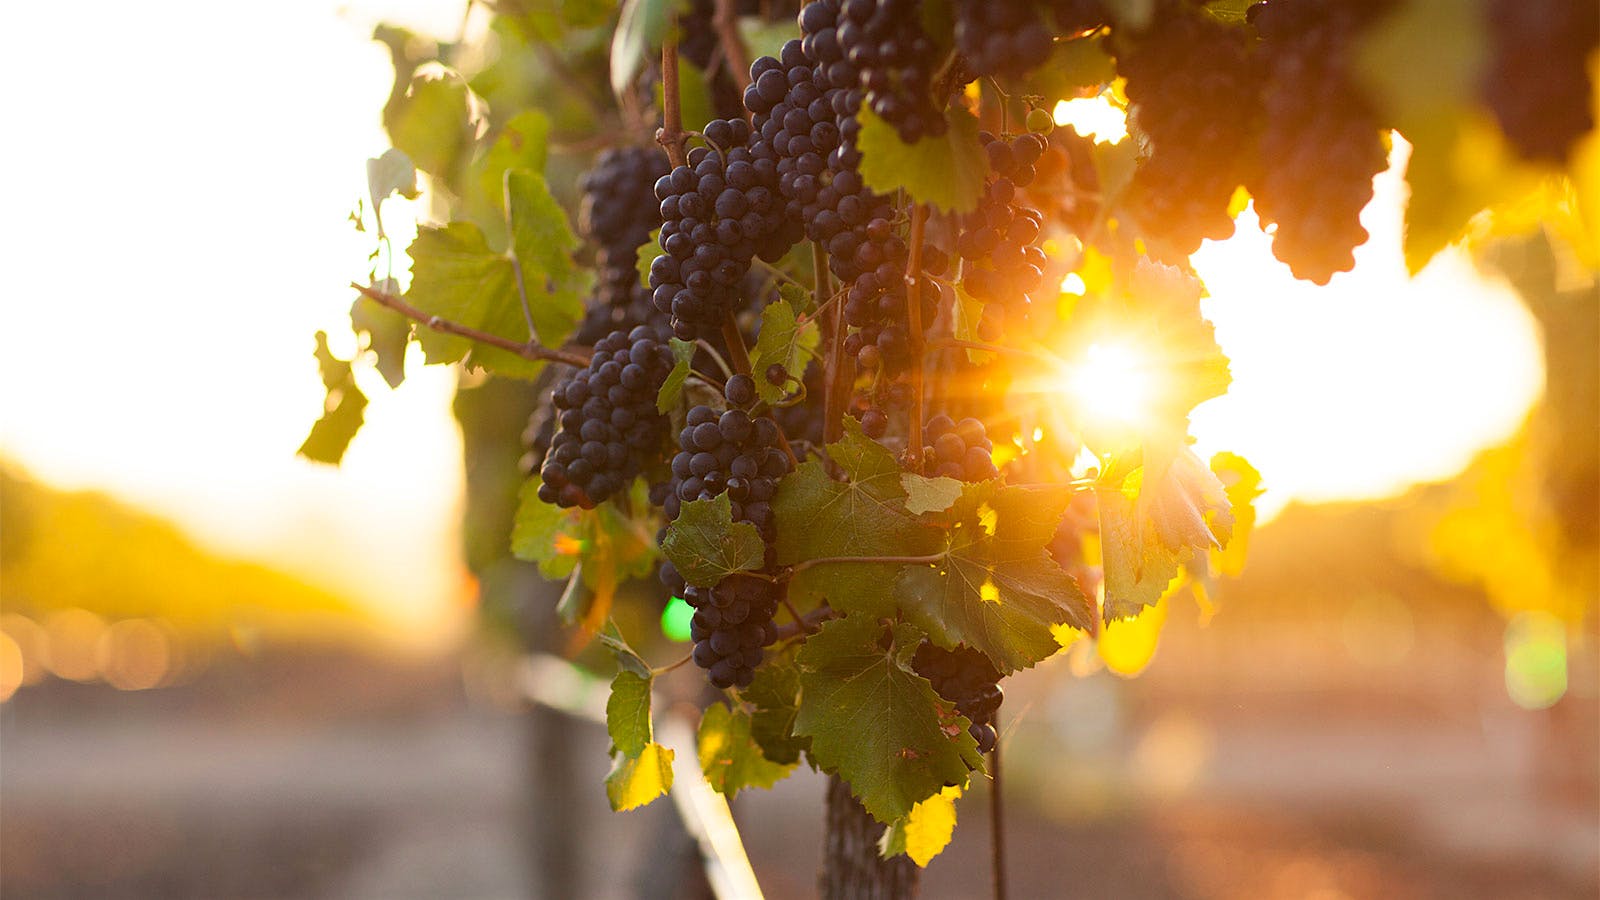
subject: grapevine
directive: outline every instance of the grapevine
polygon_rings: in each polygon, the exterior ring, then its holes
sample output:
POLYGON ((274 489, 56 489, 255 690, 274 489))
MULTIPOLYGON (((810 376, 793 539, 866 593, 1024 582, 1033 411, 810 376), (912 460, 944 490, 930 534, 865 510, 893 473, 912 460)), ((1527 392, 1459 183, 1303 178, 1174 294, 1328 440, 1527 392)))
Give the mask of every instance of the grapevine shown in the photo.
MULTIPOLYGON (((420 222, 407 275, 360 283, 353 320, 378 360, 413 339, 427 361, 526 381, 539 403, 523 429, 513 554, 568 584, 559 608, 576 648, 595 640, 615 658, 608 796, 618 810, 645 804, 671 788, 673 749, 655 740, 650 700, 656 679, 702 679, 698 757, 710 785, 726 794, 773 783, 804 761, 830 776, 830 829, 880 833, 887 860, 830 839, 825 882, 840 897, 867 881, 906 897, 930 853, 906 840, 941 803, 998 769, 1006 739, 995 727, 1007 680, 1069 652, 1092 661, 1101 627, 1191 593, 1210 599, 1236 570, 1260 477, 1235 454, 1200 459, 1187 436, 1191 409, 1227 391, 1230 366, 1203 311, 1192 257, 1207 240, 1227 240, 1248 200, 1288 273, 1319 285, 1352 268, 1368 233, 1360 221, 1396 133, 1415 141, 1417 158, 1445 159, 1492 120, 1519 159, 1560 175, 1593 137, 1587 58, 1596 45, 1594 17, 1567 0, 1491 0, 1478 12, 1447 12, 1409 0, 1103 3, 1093 0, 812 0, 806 3, 628 0, 621 10, 565 8, 496 35, 550 64, 513 95, 478 96, 483 49, 440 45, 441 77, 404 71, 392 102, 424 124, 391 125, 393 184, 374 175, 372 205, 414 186, 419 168, 445 223, 420 222), (1426 15, 1466 15, 1491 38, 1479 71, 1456 70, 1446 118, 1368 60, 1374 45, 1409 40, 1426 15), (620 586, 653 578, 688 619, 678 663, 645 663, 668 642, 612 608, 633 601, 620 586), (1133 347, 1127 375, 1150 395, 1109 413, 1075 387, 1086 358, 1133 347), (1131 133, 1103 140, 1060 127, 1056 102, 1098 103, 1131 133), (572 76, 611 82, 606 100, 575 115, 561 101, 572 76)), ((1416 229, 1464 234, 1471 216, 1445 204, 1439 182, 1417 180, 1416 229)))

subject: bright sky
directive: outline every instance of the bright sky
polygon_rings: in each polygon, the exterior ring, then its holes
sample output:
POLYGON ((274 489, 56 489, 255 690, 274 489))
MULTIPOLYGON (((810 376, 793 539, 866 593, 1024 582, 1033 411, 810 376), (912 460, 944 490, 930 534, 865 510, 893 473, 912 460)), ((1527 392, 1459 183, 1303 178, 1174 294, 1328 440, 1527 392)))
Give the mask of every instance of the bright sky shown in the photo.
MULTIPOLYGON (((13 3, 0 7, 0 32, 11 37, 13 77, 0 90, 7 128, 0 163, 9 175, 0 244, 10 249, 0 273, 0 453, 61 487, 101 489, 173 518, 213 548, 273 564, 384 609, 424 645, 459 628, 463 579, 455 535, 461 484, 459 436, 448 413, 452 373, 413 365, 406 385, 392 393, 369 371, 367 423, 340 469, 312 465, 293 456, 323 399, 312 351, 314 330, 328 329, 337 352, 349 352, 347 282, 364 274, 370 237, 354 233, 344 218, 364 189, 364 161, 387 147, 377 118, 392 79, 386 52, 368 38, 380 16, 439 34, 453 34, 461 5, 410 0, 366 0, 340 8, 304 0, 250 7, 183 0, 159 4, 13 3)), ((1448 477, 1478 449, 1510 434, 1541 384, 1535 330, 1506 289, 1482 281, 1460 256, 1446 256, 1408 287, 1397 252, 1397 185, 1391 177, 1368 216, 1376 240, 1359 254, 1363 270, 1321 291, 1291 281, 1253 225, 1241 223, 1241 239, 1203 249, 1197 262, 1214 296, 1206 303, 1236 377, 1230 395, 1199 408, 1194 422, 1204 450, 1237 449, 1262 468, 1274 506, 1290 500, 1382 496, 1416 480, 1448 477)))

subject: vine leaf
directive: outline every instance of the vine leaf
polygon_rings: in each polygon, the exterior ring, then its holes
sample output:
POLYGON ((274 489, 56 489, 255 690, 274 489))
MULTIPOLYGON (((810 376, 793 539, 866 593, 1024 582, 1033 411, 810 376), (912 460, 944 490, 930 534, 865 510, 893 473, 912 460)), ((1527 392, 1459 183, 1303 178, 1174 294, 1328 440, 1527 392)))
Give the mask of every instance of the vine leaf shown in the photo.
POLYGON ((983 652, 1006 674, 1033 665, 1061 648, 1051 628, 1062 625, 1092 631, 1094 614, 1092 603, 1046 550, 1071 499, 1070 489, 1004 487, 995 481, 963 486, 962 494, 951 510, 951 526, 944 534, 944 560, 938 565, 906 567, 895 583, 895 596, 908 619, 926 631, 933 642, 945 647, 965 644, 983 652))
MULTIPOLYGON (((1210 468, 1223 486, 1226 498, 1231 507, 1231 523, 1227 523, 1216 534, 1223 548, 1213 553, 1217 574, 1236 577, 1242 572, 1247 552, 1249 538, 1256 521, 1255 499, 1262 493, 1260 473, 1243 457, 1230 452, 1221 452, 1214 455, 1210 462, 1210 468)), ((1218 525, 1223 525, 1219 517, 1218 525)))
POLYGON ((760 746, 765 757, 775 763, 785 765, 796 763, 810 742, 794 734, 793 727, 798 708, 800 687, 799 672, 791 658, 776 657, 757 668, 753 682, 741 691, 742 698, 753 707, 750 737, 760 746))
POLYGON ((1408 270, 1415 275, 1435 254, 1461 235, 1471 218, 1481 210, 1534 188, 1542 174, 1509 159, 1502 141, 1482 116, 1479 95, 1492 37, 1479 4, 1434 0, 1405 0, 1364 31, 1351 52, 1351 68, 1386 117, 1413 146, 1405 177, 1411 193, 1406 207, 1403 243, 1408 270))
POLYGON ((608 733, 615 749, 624 755, 638 757, 652 738, 651 711, 651 696, 652 679, 624 669, 614 677, 606 707, 606 721, 608 733))
POLYGON ((621 669, 642 678, 653 678, 652 671, 648 664, 623 638, 615 622, 608 619, 604 626, 597 635, 597 640, 610 651, 621 669))
POLYGON ((386 237, 381 215, 381 204, 392 194, 397 193, 408 199, 415 199, 419 193, 416 181, 416 167, 404 152, 392 147, 377 158, 368 158, 366 165, 370 201, 377 227, 377 235, 380 240, 386 237))
POLYGON ((496 211, 502 211, 505 173, 516 168, 536 173, 544 171, 548 155, 548 136, 551 126, 549 117, 541 110, 531 108, 519 113, 504 124, 498 135, 475 165, 480 194, 494 204, 496 211))
POLYGON ((919 867, 926 867, 930 861, 947 847, 953 835, 957 820, 955 802, 963 794, 960 787, 946 787, 938 793, 916 804, 906 816, 890 824, 885 830, 879 842, 879 853, 884 859, 900 854, 908 855, 919 867))
MULTIPOLYGON (((959 283, 955 286, 954 323, 954 337, 958 340, 973 342, 981 342, 979 327, 986 303, 971 296, 965 289, 963 284, 959 283)), ((966 353, 969 361, 976 365, 982 365, 991 362, 995 355, 992 351, 967 349, 966 353)))
POLYGON ((988 158, 978 140, 978 122, 971 114, 954 105, 946 114, 948 127, 944 135, 924 138, 913 144, 904 143, 894 128, 865 108, 859 114, 861 128, 858 143, 862 156, 860 172, 865 184, 878 193, 891 194, 903 188, 916 202, 934 206, 946 213, 965 213, 975 209, 982 194, 988 169, 988 158))
POLYGON ((1156 471, 1148 463, 1124 474, 1110 466, 1098 489, 1105 593, 1103 616, 1107 623, 1138 614, 1142 608, 1154 605, 1165 593, 1183 563, 1198 552, 1224 548, 1234 524, 1231 505, 1221 482, 1189 448, 1182 448, 1166 467, 1156 471))
MULTIPOLYGON (((570 255, 581 245, 572 230, 563 209, 551 194, 543 175, 527 169, 513 169, 506 172, 504 189, 512 235, 512 251, 520 264, 531 316, 539 339, 546 347, 559 347, 583 316, 583 297, 588 285, 570 255)), ((521 298, 517 297, 517 312, 521 312, 521 298)))
POLYGON ((402 99, 385 121, 393 147, 404 153, 418 168, 447 182, 470 150, 477 133, 479 109, 465 80, 455 71, 436 63, 426 63, 415 71, 402 99))
POLYGON ((675 361, 673 369, 669 373, 658 393, 656 404, 658 412, 664 414, 677 405, 683 394, 684 385, 690 371, 691 363, 697 349, 694 342, 681 340, 677 338, 669 338, 669 344, 675 361))
MULTIPOLYGON (((492 251, 478 225, 459 220, 443 227, 421 227, 408 252, 413 261, 412 282, 405 299, 422 311, 521 343, 530 338, 510 254, 492 251)), ((558 347, 581 317, 585 278, 567 254, 578 245, 563 211, 550 194, 542 176, 525 170, 510 170, 505 177, 512 228, 512 245, 520 260, 531 316, 542 343, 558 347)), ((466 338, 418 328, 417 337, 430 363, 466 362, 504 375, 533 378, 545 364, 501 349, 476 345, 466 338)))
MULTIPOLYGON (((776 553, 779 565, 792 565, 811 558, 924 555, 938 548, 938 532, 918 520, 906 507, 907 493, 900 480, 901 471, 891 451, 865 436, 856 420, 846 417, 844 437, 827 448, 830 457, 849 479, 845 483, 831 479, 823 463, 812 458, 781 480, 772 503, 777 537, 776 553)), ((827 600, 837 609, 887 613, 892 609, 891 585, 899 567, 893 563, 825 563, 796 571, 789 586, 789 597, 797 603, 827 600)))
POLYGON ((1048 61, 1025 76, 1024 92, 1051 98, 1070 98, 1097 93, 1102 86, 1114 80, 1116 76, 1115 62, 1106 51, 1106 40, 1096 37, 1083 37, 1056 42, 1048 61))
POLYGON ((931 478, 907 472, 901 474, 901 484, 907 495, 906 509, 914 515, 948 510, 962 494, 962 482, 946 476, 931 478))
POLYGON ((848 781, 852 793, 879 822, 889 823, 910 813, 915 805, 951 785, 966 785, 969 771, 982 768, 983 759, 967 730, 971 722, 957 714, 908 663, 923 635, 910 624, 883 626, 875 617, 856 614, 830 621, 808 639, 797 656, 802 692, 794 732, 811 738, 811 757, 821 768, 848 781))
POLYGON ((326 332, 318 331, 315 336, 316 342, 315 354, 327 394, 322 414, 297 452, 312 461, 338 465, 350 443, 363 424, 365 408, 368 401, 355 382, 350 362, 337 359, 328 347, 326 332))
MULTIPOLYGON (((542 576, 553 581, 569 577, 581 561, 583 583, 596 592, 605 588, 607 579, 614 585, 623 580, 648 577, 656 561, 656 546, 647 529, 632 521, 609 502, 592 510, 566 509, 541 501, 537 496, 538 478, 529 478, 521 488, 512 531, 511 552, 516 558, 537 564, 542 576)), ((637 509, 647 508, 647 490, 639 480, 631 488, 628 506, 637 509)))
POLYGON ((794 305, 781 298, 763 308, 762 321, 755 348, 751 352, 751 370, 756 374, 755 381, 759 398, 770 404, 777 403, 785 396, 785 388, 771 383, 762 375, 770 365, 778 364, 797 377, 803 373, 809 354, 814 353, 820 341, 819 325, 814 321, 798 326, 794 305))
POLYGON ((669 525, 661 545, 663 551, 689 585, 713 586, 729 574, 760 568, 764 561, 765 545, 755 526, 747 522, 732 522, 731 501, 724 492, 711 499, 691 501, 682 505, 679 516, 669 525))
POLYGON ((650 706, 652 679, 624 669, 614 678, 606 709, 606 724, 612 743, 613 767, 606 779, 607 796, 614 811, 624 811, 647 804, 671 788, 673 751, 653 741, 650 706))
MULTIPOLYGON (((359 295, 350 308, 352 331, 367 335, 366 348, 374 354, 376 368, 391 388, 398 387, 404 380, 404 359, 407 345, 412 332, 412 322, 406 316, 363 295, 359 295)), ((399 284, 393 279, 383 279, 372 285, 376 290, 395 295, 400 293, 399 284)))
POLYGON ((636 251, 636 269, 638 273, 641 286, 648 287, 651 267, 654 261, 661 253, 658 242, 661 229, 657 228, 651 232, 648 240, 640 245, 636 251))
POLYGON ((769 788, 793 770, 794 764, 782 765, 768 760, 759 744, 752 738, 752 717, 742 709, 731 709, 724 703, 715 703, 705 710, 698 730, 697 753, 702 770, 712 788, 732 799, 739 790, 749 787, 769 788))
POLYGON ((619 97, 626 95, 633 81, 646 67, 662 44, 674 14, 683 10, 688 5, 682 0, 628 0, 622 8, 611 46, 609 75, 612 92, 619 97))

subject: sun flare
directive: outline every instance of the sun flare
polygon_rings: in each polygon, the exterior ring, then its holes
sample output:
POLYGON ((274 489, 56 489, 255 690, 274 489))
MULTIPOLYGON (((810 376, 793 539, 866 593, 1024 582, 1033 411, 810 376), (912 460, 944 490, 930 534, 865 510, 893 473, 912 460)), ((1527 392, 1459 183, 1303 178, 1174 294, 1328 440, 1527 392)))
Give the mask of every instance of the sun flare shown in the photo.
POLYGON ((1062 384, 1073 405, 1074 412, 1084 426, 1091 428, 1128 428, 1149 418, 1158 386, 1153 375, 1152 361, 1135 346, 1126 341, 1095 342, 1087 347, 1081 359, 1068 365, 1062 376, 1062 384))

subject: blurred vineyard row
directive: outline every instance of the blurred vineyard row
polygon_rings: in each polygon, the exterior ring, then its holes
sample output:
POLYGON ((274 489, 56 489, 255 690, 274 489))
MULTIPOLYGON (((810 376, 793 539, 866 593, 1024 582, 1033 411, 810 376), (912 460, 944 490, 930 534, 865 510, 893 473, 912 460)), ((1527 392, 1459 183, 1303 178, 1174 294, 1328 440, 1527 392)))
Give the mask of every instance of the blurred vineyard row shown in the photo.
POLYGON ((64 492, 39 484, 13 468, 0 466, 0 669, 0 702, 50 677, 76 682, 101 682, 121 690, 143 690, 188 682, 220 656, 251 656, 273 644, 344 643, 375 635, 377 624, 359 608, 340 597, 259 565, 225 559, 205 550, 171 524, 94 492, 64 492))

